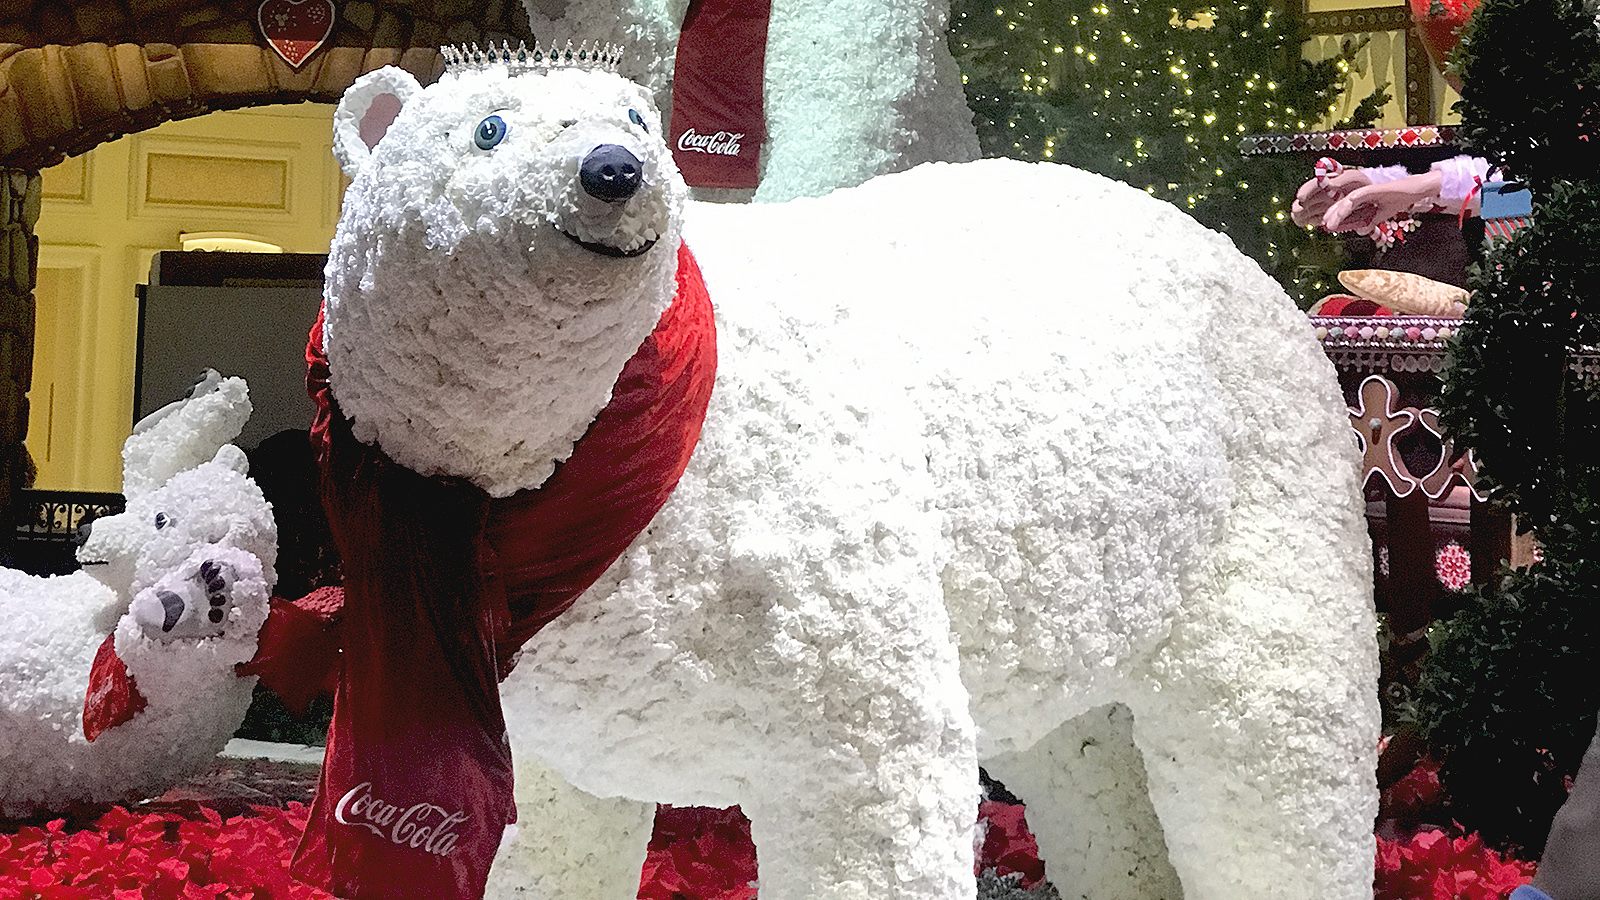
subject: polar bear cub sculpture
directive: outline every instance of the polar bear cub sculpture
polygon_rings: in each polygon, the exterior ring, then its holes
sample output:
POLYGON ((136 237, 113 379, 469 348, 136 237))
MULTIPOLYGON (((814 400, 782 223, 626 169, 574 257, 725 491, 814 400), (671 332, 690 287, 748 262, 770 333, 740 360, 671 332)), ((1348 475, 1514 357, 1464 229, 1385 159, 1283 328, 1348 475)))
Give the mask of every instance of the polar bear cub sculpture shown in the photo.
MULTIPOLYGON (((1334 373, 1284 292, 1225 239, 1139 191, 1063 166, 1002 161, 926 166, 819 199, 750 208, 688 204, 646 92, 611 73, 569 66, 515 73, 491 65, 454 71, 426 90, 396 69, 368 75, 349 92, 336 118, 336 149, 353 180, 329 265, 328 343, 335 392, 363 436, 416 470, 466 477, 496 496, 539 486, 607 401, 618 371, 670 300, 680 239, 698 256, 718 316, 719 372, 701 443, 671 502, 597 585, 529 644, 503 692, 518 762, 522 833, 491 879, 494 896, 633 897, 653 803, 742 805, 754 823, 763 900, 972 898, 976 771, 980 761, 1026 796, 1048 861, 1117 849, 1065 827, 1073 811, 1051 809, 1051 775, 1082 755, 1064 725, 1113 701, 1127 706, 1172 865, 1189 900, 1349 900, 1370 895, 1377 731, 1376 658, 1367 547, 1352 444, 1334 373), (606 164, 632 185, 594 187, 606 164)), ((1060 885, 1102 900, 1132 887, 1060 885)))
POLYGON ((123 446, 126 512, 94 520, 77 554, 83 569, 66 577, 38 578, 13 570, 0 570, 0 613, 7 624, 0 636, 0 818, 63 811, 74 805, 145 798, 205 769, 244 719, 256 679, 234 677, 234 666, 254 656, 258 633, 267 615, 277 546, 275 523, 260 489, 247 477, 244 453, 227 442, 238 436, 251 410, 244 381, 211 375, 188 398, 144 420, 123 446), (107 635, 143 704, 125 721, 88 741, 82 719, 92 666, 107 635))

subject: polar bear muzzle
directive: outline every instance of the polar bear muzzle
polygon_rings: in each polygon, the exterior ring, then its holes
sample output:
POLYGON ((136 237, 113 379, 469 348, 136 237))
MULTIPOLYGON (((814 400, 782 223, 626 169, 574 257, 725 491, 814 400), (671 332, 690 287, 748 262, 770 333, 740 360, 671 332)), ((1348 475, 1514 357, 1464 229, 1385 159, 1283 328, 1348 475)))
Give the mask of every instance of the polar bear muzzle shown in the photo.
POLYGON ((585 192, 596 199, 614 203, 626 201, 637 193, 642 183, 642 162, 629 150, 617 144, 602 144, 586 155, 579 166, 580 182, 585 192))

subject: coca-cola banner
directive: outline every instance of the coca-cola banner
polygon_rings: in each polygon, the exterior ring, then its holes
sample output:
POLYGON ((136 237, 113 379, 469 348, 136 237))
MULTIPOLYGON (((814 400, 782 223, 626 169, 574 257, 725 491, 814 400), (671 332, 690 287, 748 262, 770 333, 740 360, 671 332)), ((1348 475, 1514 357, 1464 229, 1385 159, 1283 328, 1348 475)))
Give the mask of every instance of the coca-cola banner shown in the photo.
POLYGON ((766 136, 764 105, 764 71, 771 0, 691 0, 685 19, 677 51, 669 141, 678 165, 689 186, 713 188, 755 188, 759 182, 759 155, 766 136))

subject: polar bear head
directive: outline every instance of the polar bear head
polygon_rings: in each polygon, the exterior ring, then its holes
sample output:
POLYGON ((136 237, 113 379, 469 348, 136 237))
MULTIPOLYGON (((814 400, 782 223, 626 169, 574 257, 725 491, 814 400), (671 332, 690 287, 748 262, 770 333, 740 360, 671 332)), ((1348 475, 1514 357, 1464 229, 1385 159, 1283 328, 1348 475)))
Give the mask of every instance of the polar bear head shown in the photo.
POLYGON ((124 446, 124 489, 128 505, 123 513, 94 520, 77 556, 84 570, 130 605, 133 619, 157 640, 218 635, 245 619, 258 626, 265 609, 240 610, 233 588, 237 566, 218 567, 207 555, 237 561, 242 553, 253 561, 243 566, 268 589, 275 580, 276 530, 270 507, 259 488, 248 478, 244 452, 227 442, 237 436, 252 410, 244 380, 207 374, 190 396, 142 420, 124 446))
POLYGON ((347 92, 335 116, 334 150, 351 181, 329 258, 324 338, 334 395, 361 440, 376 443, 396 461, 421 473, 465 477, 496 496, 539 485, 555 469, 606 402, 622 366, 647 337, 674 294, 685 185, 661 136, 661 120, 648 91, 612 72, 587 49, 553 65, 545 51, 448 51, 452 69, 426 89, 398 67, 363 75, 347 92))
POLYGON ((466 62, 425 89, 406 71, 391 66, 363 76, 348 90, 335 115, 334 152, 353 185, 345 201, 380 233, 395 237, 414 229, 426 234, 426 249, 446 257, 478 249, 514 254, 503 263, 523 263, 527 273, 506 266, 476 273, 474 282, 496 280, 536 296, 564 287, 549 275, 563 269, 579 270, 577 280, 587 286, 615 279, 621 271, 634 279, 645 273, 641 264, 602 267, 594 256, 612 260, 672 258, 687 190, 661 135, 662 119, 648 90, 601 67, 559 66, 532 68, 466 62))

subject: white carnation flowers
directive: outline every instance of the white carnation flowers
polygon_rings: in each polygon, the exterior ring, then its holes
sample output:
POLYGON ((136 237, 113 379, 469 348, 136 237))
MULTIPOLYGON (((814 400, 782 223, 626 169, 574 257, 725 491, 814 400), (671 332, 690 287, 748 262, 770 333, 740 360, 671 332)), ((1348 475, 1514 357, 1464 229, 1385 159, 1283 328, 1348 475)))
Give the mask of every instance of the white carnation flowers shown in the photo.
POLYGON ((0 569, 0 607, 9 625, 0 635, 0 816, 13 817, 63 810, 75 804, 131 800, 151 796, 208 766, 244 718, 256 679, 235 677, 234 666, 252 659, 275 577, 276 531, 270 508, 247 474, 243 452, 226 442, 237 436, 251 412, 245 382, 212 376, 184 400, 146 419, 123 446, 127 512, 96 520, 78 555, 84 569, 67 577, 39 578, 0 569), (101 645, 111 633, 115 650, 144 707, 91 743, 85 737, 82 720, 91 667, 101 645))
POLYGON ((978 762, 1028 800, 1046 858, 1073 897, 1172 897, 1174 872, 1189 900, 1258 897, 1341 900, 1370 896, 1377 707, 1375 628, 1357 469, 1334 372, 1282 290, 1223 238, 1139 191, 1066 167, 1005 161, 925 166, 814 200, 742 207, 688 204, 646 95, 615 75, 576 68, 518 75, 473 69, 425 89, 390 69, 366 77, 340 106, 340 154, 354 177, 329 270, 328 340, 334 391, 362 437, 418 471, 467 477, 497 497, 539 486, 603 408, 621 368, 671 300, 679 234, 698 258, 718 316, 719 373, 702 439, 676 494, 650 527, 575 607, 531 641, 504 689, 524 824, 494 874, 491 895, 631 897, 653 803, 742 805, 755 825, 763 900, 970 899, 978 762), (1077 718, 1114 702, 1132 713, 1102 734, 1121 744, 1087 764, 1077 718), (1147 770, 1148 805, 1101 801, 1138 783, 1147 770), (1246 321, 1253 340, 1219 340, 1246 321), (1090 853, 1118 864, 1073 866, 1090 853))

